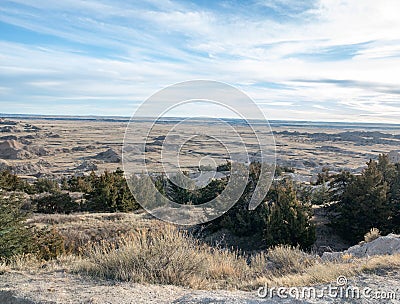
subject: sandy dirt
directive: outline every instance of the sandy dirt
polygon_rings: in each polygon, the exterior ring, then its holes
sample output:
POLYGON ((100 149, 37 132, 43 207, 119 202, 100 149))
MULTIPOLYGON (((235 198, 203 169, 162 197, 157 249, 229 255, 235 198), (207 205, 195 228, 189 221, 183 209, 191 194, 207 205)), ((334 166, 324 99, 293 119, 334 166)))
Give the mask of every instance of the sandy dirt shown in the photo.
MULTIPOLYGON (((64 304, 70 303, 101 304, 130 304, 153 303, 244 303, 252 304, 259 303, 400 303, 400 272, 396 272, 364 275, 349 280, 347 286, 356 287, 360 292, 360 298, 351 296, 337 297, 330 297, 326 291, 324 297, 300 300, 293 298, 283 299, 276 296, 272 299, 259 298, 256 291, 251 292, 231 291, 206 291, 192 290, 175 286, 143 285, 126 282, 119 282, 95 281, 89 278, 67 273, 61 270, 55 271, 35 273, 19 272, 7 273, 0 276, 0 304, 47 304, 51 303, 64 304), (370 290, 369 296, 362 296, 365 290, 370 290), (382 297, 386 293, 386 299, 376 299, 382 297), (388 293, 393 293, 394 297, 388 293)), ((316 286, 318 294, 327 285, 316 286)))

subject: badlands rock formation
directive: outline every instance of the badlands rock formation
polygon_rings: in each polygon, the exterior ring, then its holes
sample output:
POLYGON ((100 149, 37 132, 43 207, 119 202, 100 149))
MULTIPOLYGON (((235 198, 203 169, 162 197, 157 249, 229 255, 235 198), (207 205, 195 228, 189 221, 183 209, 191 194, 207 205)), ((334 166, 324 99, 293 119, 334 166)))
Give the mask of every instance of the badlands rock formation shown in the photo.
POLYGON ((0 142, 0 159, 12 160, 23 159, 28 159, 32 157, 31 153, 27 151, 23 145, 17 141, 15 140, 6 140, 2 142, 0 142))
POLYGON ((357 245, 353 246, 346 250, 341 252, 326 252, 322 255, 322 259, 327 260, 336 260, 340 259, 343 255, 350 256, 357 258, 360 258, 379 255, 392 255, 400 253, 400 235, 390 234, 389 235, 380 237, 368 243, 363 242, 357 245))
POLYGON ((101 160, 105 162, 113 163, 117 163, 121 162, 121 156, 111 148, 109 148, 109 149, 103 152, 101 152, 94 157, 94 159, 101 160))

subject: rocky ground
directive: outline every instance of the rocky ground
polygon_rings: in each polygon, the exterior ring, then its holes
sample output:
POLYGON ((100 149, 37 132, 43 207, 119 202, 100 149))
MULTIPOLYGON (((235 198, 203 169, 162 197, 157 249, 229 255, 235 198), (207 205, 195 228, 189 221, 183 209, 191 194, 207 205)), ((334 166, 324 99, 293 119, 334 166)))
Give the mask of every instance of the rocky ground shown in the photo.
MULTIPOLYGON (((198 291, 175 286, 143 285, 127 282, 119 283, 103 281, 95 281, 86 277, 70 274, 63 271, 53 272, 44 272, 31 274, 26 272, 7 273, 0 276, 0 304, 43 304, 58 303, 115 304, 170 303, 246 303, 250 304, 261 303, 400 303, 400 271, 384 272, 359 276, 348 281, 348 285, 360 291, 360 298, 357 298, 357 294, 353 297, 351 293, 341 298, 338 291, 333 291, 330 296, 327 291, 322 297, 320 292, 329 285, 316 286, 317 297, 302 299, 290 298, 284 299, 277 296, 273 298, 260 298, 256 289, 252 292, 230 291, 198 291)), ((335 282, 332 286, 337 286, 335 282)))

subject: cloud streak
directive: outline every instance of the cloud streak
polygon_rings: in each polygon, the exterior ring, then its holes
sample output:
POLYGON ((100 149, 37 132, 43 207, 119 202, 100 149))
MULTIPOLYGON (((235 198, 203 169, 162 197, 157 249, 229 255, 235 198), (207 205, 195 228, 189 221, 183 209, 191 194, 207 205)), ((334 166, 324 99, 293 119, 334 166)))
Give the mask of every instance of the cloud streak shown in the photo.
POLYGON ((384 0, 378 3, 370 0, 359 1, 309 0, 300 3, 293 0, 205 2, 201 5, 186 1, 156 1, 150 0, 133 2, 101 0, 95 1, 6 0, 0 9, 0 112, 23 112, 28 113, 126 115, 133 112, 136 106, 160 88, 181 81, 196 79, 209 79, 223 81, 241 88, 259 103, 270 119, 373 121, 399 122, 400 118, 399 82, 400 76, 400 39, 400 20, 395 12, 400 11, 400 2, 393 0, 384 0))

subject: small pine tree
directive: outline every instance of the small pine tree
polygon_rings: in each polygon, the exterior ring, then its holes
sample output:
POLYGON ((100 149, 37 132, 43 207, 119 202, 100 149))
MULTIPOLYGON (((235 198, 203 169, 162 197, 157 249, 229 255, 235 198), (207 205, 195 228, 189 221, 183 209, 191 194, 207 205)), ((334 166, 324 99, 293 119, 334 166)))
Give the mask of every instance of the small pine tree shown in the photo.
POLYGON ((148 175, 144 175, 144 174, 139 176, 133 175, 128 179, 128 183, 132 189, 134 194, 135 202, 133 206, 133 210, 140 208, 136 200, 143 205, 146 209, 151 209, 155 208, 159 206, 160 199, 158 199, 158 195, 162 195, 156 191, 154 191, 153 186, 160 190, 158 191, 163 191, 163 184, 161 178, 157 178, 154 182, 148 175))
POLYGON ((130 190, 127 183, 122 170, 118 170, 111 173, 107 171, 97 177, 91 176, 91 190, 84 196, 87 200, 85 207, 87 211, 110 212, 124 212, 136 210, 140 207, 136 202, 135 199, 130 190))
POLYGON ((320 185, 324 184, 330 180, 329 168, 326 167, 322 168, 322 173, 318 173, 317 180, 315 184, 318 185, 320 185))
POLYGON ((61 190, 69 190, 68 179, 65 177, 64 176, 61 180, 61 190))
POLYGON ((28 182, 24 181, 16 175, 7 170, 0 172, 0 190, 11 191, 21 191, 29 194, 33 194, 34 193, 34 189, 33 188, 28 182))
POLYGON ((269 205, 269 211, 265 226, 264 234, 268 247, 280 244, 287 244, 295 246, 299 245, 303 248, 309 248, 315 241, 315 226, 311 223, 312 211, 310 204, 305 204, 299 201, 292 181, 290 180, 284 180, 283 182, 275 185, 271 191, 270 195, 271 199, 269 205))
POLYGON ((178 204, 190 204, 193 202, 193 198, 195 186, 194 182, 187 177, 184 173, 178 173, 172 176, 171 176, 168 182, 167 186, 166 193, 170 200, 178 204))
POLYGON ((314 205, 322 205, 329 202, 331 198, 330 192, 328 186, 327 187, 326 183, 322 183, 322 184, 318 186, 312 191, 311 198, 311 203, 314 205))
POLYGON ((57 181, 45 178, 40 178, 35 181, 34 186, 36 193, 56 193, 61 191, 61 190, 57 182, 57 181))
POLYGON ((353 175, 348 171, 343 171, 333 176, 331 181, 329 185, 330 199, 332 201, 339 201, 343 195, 347 187, 355 180, 355 176, 353 175))
POLYGON ((22 199, 17 196, 9 196, 11 197, 0 196, 0 259, 7 259, 14 255, 32 251, 33 247, 31 241, 33 233, 25 224, 26 214, 21 211, 22 199))
POLYGON ((32 241, 36 248, 36 256, 40 259, 49 260, 54 259, 66 252, 65 247, 65 238, 53 227, 51 228, 45 227, 40 229, 36 229, 32 241))
POLYGON ((263 238, 267 246, 273 246, 279 244, 287 244, 295 246, 299 245, 304 248, 308 248, 315 242, 315 228, 311 221, 312 212, 311 205, 298 200, 296 191, 293 182, 290 180, 277 181, 275 185, 271 188, 263 202, 254 210, 248 210, 248 205, 251 197, 256 186, 261 167, 259 163, 252 163, 249 172, 249 182, 243 194, 237 203, 227 212, 222 216, 211 222, 208 228, 212 230, 227 229, 239 236, 251 236, 257 239, 263 238))
POLYGON ((94 172, 90 172, 92 173, 87 177, 81 176, 74 176, 68 179, 67 184, 66 186, 64 183, 64 188, 72 192, 77 192, 88 193, 92 191, 94 182, 97 180, 97 176, 94 172))
POLYGON ((383 232, 390 231, 390 221, 392 208, 388 199, 389 185, 385 180, 384 173, 380 171, 383 168, 375 161, 371 160, 367 163, 368 167, 364 171, 362 175, 354 177, 350 184, 346 186, 337 206, 338 216, 331 221, 331 226, 344 238, 353 243, 356 243, 362 240, 364 235, 373 227, 377 228, 383 232))
POLYGON ((394 173, 392 178, 389 182, 389 185, 390 189, 388 195, 388 199, 390 203, 391 209, 391 218, 390 220, 391 232, 398 233, 400 233, 400 164, 394 164, 396 165, 392 165, 394 169, 394 173))
POLYGON ((71 197, 68 193, 57 193, 49 195, 39 198, 32 200, 32 204, 36 206, 36 211, 40 213, 45 213, 49 214, 60 213, 69 214, 73 212, 79 211, 79 206, 71 197))

